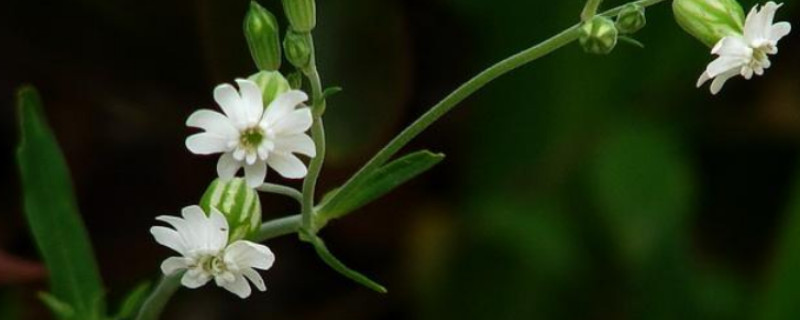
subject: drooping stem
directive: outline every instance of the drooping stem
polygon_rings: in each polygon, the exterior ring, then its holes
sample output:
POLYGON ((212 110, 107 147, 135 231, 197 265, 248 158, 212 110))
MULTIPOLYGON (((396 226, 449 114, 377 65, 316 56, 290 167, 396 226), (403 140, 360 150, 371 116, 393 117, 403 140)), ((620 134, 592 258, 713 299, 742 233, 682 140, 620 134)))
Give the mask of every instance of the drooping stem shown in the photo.
MULTIPOLYGON (((463 84, 424 114, 400 133, 354 174, 340 189, 339 193, 354 190, 368 178, 370 173, 384 164, 409 142, 464 100, 492 81, 505 74, 542 57, 578 39, 579 35, 578 30, 580 23, 567 29, 545 41, 495 64, 463 84)), ((644 7, 650 6, 666 0, 641 0, 634 2, 644 7)), ((625 6, 623 5, 602 13, 602 15, 611 16, 618 14, 625 6)))
POLYGON ((584 22, 589 20, 593 18, 596 14, 599 7, 602 2, 602 0, 587 0, 586 4, 585 5, 581 14, 581 20, 584 22))

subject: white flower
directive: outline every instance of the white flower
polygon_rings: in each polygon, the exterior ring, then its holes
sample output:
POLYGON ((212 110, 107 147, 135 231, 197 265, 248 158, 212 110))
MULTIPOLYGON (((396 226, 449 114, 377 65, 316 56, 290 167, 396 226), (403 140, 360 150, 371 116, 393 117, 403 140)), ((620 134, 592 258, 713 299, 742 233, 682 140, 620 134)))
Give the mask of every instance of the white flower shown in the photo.
POLYGON ((225 218, 219 211, 212 207, 210 216, 206 216, 203 210, 198 206, 189 206, 182 210, 183 218, 172 216, 160 216, 155 219, 171 224, 174 229, 161 226, 152 227, 150 231, 158 243, 176 251, 183 256, 166 258, 161 265, 162 272, 167 276, 181 270, 186 270, 181 280, 182 284, 189 288, 198 288, 213 279, 217 285, 224 288, 242 298, 248 297, 252 291, 247 281, 252 282, 261 292, 266 290, 263 279, 254 269, 268 270, 273 264, 275 257, 267 246, 239 239, 228 246, 228 224, 225 218))
POLYGON ((294 90, 279 94, 265 110, 262 99, 262 92, 254 81, 238 79, 239 92, 229 84, 218 85, 214 91, 214 97, 224 114, 210 110, 197 110, 187 120, 187 126, 204 129, 206 131, 186 138, 186 146, 193 153, 203 155, 223 153, 218 162, 217 169, 219 177, 224 180, 230 180, 243 166, 248 186, 254 188, 263 184, 267 173, 267 164, 285 178, 303 178, 308 173, 305 164, 292 153, 298 153, 312 157, 316 156, 315 142, 305 133, 311 126, 313 121, 310 109, 301 104, 309 99, 303 91, 294 90))
POLYGON ((759 10, 757 5, 753 7, 746 19, 744 27, 744 34, 725 37, 718 42, 712 50, 712 54, 719 55, 717 59, 710 63, 698 81, 697 86, 701 86, 710 79, 714 79, 710 87, 712 94, 716 94, 720 91, 727 80, 737 75, 749 80, 755 74, 761 76, 771 65, 769 55, 778 54, 777 42, 791 32, 791 24, 787 22, 773 23, 775 12, 783 5, 770 1, 759 10))

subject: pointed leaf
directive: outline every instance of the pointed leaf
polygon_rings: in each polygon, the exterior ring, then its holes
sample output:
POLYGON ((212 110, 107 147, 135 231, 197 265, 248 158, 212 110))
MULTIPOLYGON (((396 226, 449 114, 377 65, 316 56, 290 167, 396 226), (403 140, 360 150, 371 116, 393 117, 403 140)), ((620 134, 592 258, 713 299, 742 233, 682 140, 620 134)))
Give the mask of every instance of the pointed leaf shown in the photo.
POLYGON ((53 295, 74 309, 76 317, 82 319, 99 319, 104 312, 103 289, 91 245, 78 211, 67 166, 54 136, 46 122, 37 92, 32 87, 24 87, 18 93, 18 108, 21 140, 17 155, 23 188, 24 207, 28 222, 40 252, 49 271, 53 295))
POLYGON ((362 185, 345 185, 337 191, 326 196, 327 200, 322 203, 319 210, 320 217, 326 221, 343 216, 369 203, 391 191, 404 183, 426 171, 438 163, 444 158, 444 154, 435 154, 426 150, 413 153, 396 160, 372 172, 362 185))
POLYGON ((40 292, 38 295, 39 299, 55 314, 62 319, 73 319, 75 316, 75 310, 68 304, 60 300, 54 296, 46 292, 40 292))
POLYGON ((116 315, 111 319, 119 320, 128 319, 132 319, 136 312, 146 299, 151 287, 151 282, 144 282, 135 287, 126 297, 123 301, 116 315))

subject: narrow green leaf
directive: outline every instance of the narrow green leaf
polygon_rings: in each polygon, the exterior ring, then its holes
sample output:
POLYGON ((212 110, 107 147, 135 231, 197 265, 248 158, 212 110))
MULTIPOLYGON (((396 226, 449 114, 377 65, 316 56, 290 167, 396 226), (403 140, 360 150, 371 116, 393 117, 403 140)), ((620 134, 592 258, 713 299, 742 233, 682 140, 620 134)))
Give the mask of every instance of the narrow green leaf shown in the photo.
POLYGON ((140 284, 133 289, 126 297, 122 302, 119 309, 117 313, 112 319, 117 320, 132 319, 135 314, 146 299, 151 287, 151 283, 149 281, 140 284))
POLYGON ((438 163, 444 158, 444 154, 436 154, 423 150, 408 155, 394 161, 374 171, 361 185, 346 185, 340 188, 337 192, 326 195, 327 200, 322 203, 319 210, 319 216, 325 221, 341 217, 386 194, 404 183, 426 171, 438 163))
POLYGON ((360 273, 345 266, 342 262, 332 255, 321 238, 315 235, 307 234, 306 232, 305 237, 310 241, 319 257, 329 266, 344 276, 362 285, 379 293, 387 293, 388 291, 385 287, 372 280, 360 273))
POLYGON ((342 88, 337 86, 338 87, 330 87, 325 89, 322 95, 324 100, 336 94, 341 92, 343 90, 342 88))
POLYGON ((99 319, 104 312, 103 289, 90 242, 79 214, 72 189, 71 180, 66 163, 53 134, 46 123, 38 93, 31 87, 24 87, 18 91, 18 108, 21 140, 17 154, 23 188, 24 207, 28 222, 40 252, 49 271, 53 295, 74 309, 76 317, 80 319, 99 319))
POLYGON ((768 275, 766 290, 761 298, 756 319, 765 320, 787 320, 800 318, 800 305, 797 300, 800 295, 800 248, 800 171, 795 176, 793 189, 785 217, 785 221, 782 226, 774 262, 768 275))
POLYGON ((619 38, 618 39, 623 42, 627 43, 640 48, 640 49, 644 49, 645 47, 645 45, 641 42, 631 37, 627 36, 619 36, 619 38))
POLYGON ((68 304, 60 300, 54 296, 46 292, 39 292, 38 296, 41 301, 55 314, 62 319, 71 319, 75 317, 75 310, 68 304))

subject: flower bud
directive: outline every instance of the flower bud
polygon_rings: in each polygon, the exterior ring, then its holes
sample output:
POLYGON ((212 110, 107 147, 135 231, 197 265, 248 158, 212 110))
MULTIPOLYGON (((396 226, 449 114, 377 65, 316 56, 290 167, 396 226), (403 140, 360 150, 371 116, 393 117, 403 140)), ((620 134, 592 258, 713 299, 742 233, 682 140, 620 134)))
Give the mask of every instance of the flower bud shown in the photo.
POLYGON ((301 33, 290 29, 285 36, 283 44, 286 58, 292 65, 299 69, 303 69, 307 67, 311 59, 312 45, 311 35, 308 33, 301 33))
POLYGON ((225 216, 229 226, 229 243, 234 241, 248 238, 252 234, 259 229, 261 222, 261 207, 259 197, 256 191, 248 187, 244 179, 240 178, 235 178, 226 182, 219 179, 213 181, 203 196, 200 202, 201 208, 209 215, 213 206, 225 216))
POLYGON ((281 64, 281 50, 278 24, 276 19, 271 13, 254 1, 251 1, 250 8, 245 18, 243 27, 245 36, 253 59, 259 70, 273 71, 278 70, 281 64))
POLYGON ((291 89, 288 81, 284 78, 280 72, 276 71, 261 71, 249 77, 248 79, 256 83, 262 92, 263 103, 265 108, 279 95, 288 91, 291 89))
POLYGON ((580 34, 579 41, 583 48, 587 53, 600 54, 607 54, 611 52, 617 44, 618 36, 618 32, 613 21, 611 19, 601 16, 596 16, 590 20, 583 23, 580 28, 580 34))
POLYGON ((315 0, 282 0, 283 5, 286 16, 290 23, 293 29, 299 32, 306 33, 312 31, 316 25, 316 9, 315 0))
POLYGON ((673 11, 676 21, 685 31, 699 40, 708 46, 712 47, 723 38, 730 35, 742 34, 745 17, 743 9, 739 3, 735 0, 673 0, 673 11))
POLYGON ((616 26, 620 33, 625 34, 633 34, 645 27, 646 23, 646 16, 644 7, 635 3, 630 3, 624 7, 617 17, 616 26))

